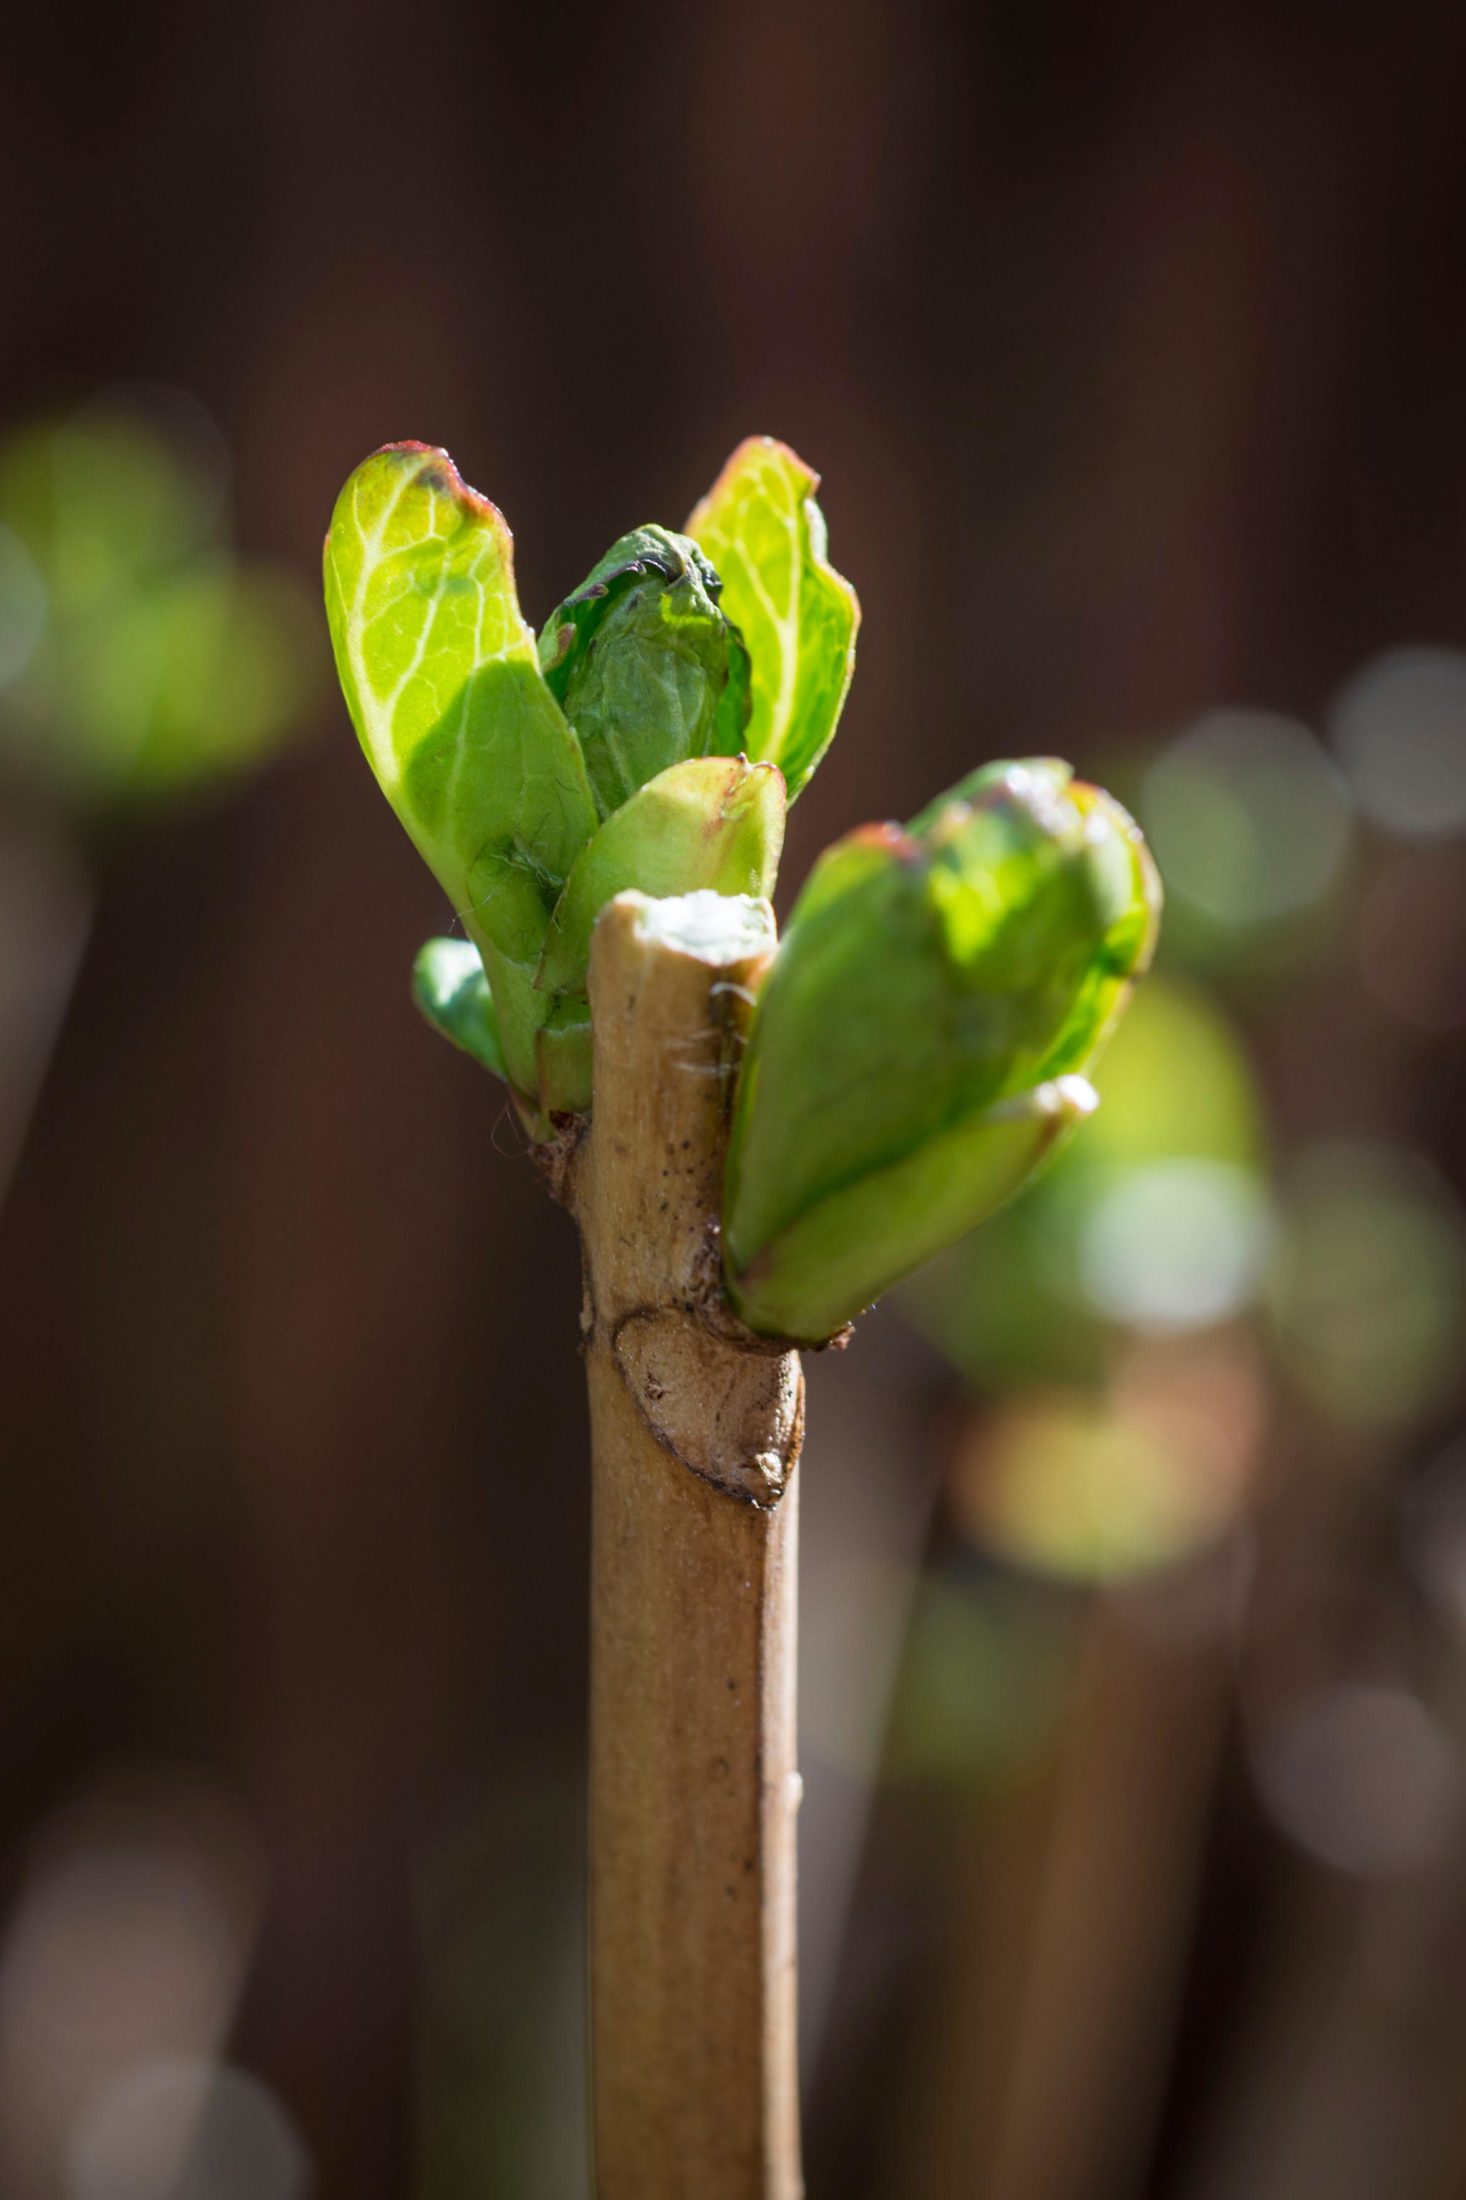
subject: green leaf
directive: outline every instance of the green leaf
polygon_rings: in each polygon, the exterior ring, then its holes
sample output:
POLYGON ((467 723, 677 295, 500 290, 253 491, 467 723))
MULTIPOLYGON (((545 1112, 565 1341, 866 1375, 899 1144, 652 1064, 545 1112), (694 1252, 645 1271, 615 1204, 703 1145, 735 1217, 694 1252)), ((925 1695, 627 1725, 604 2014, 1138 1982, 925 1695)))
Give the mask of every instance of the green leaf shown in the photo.
POLYGON ((578 856, 552 920, 535 982, 543 989, 556 992, 584 988, 592 926, 603 905, 617 893, 632 887, 659 898, 700 890, 766 897, 772 892, 782 845, 786 804, 782 777, 774 767, 709 756, 671 766, 638 790, 600 829, 578 856))
POLYGON ((899 1277, 970 1229, 1023 1182, 1093 1099, 1083 1081, 1153 948, 1160 889, 1136 827, 1107 795, 1069 782, 1068 766, 1039 759, 985 773, 925 811, 913 830, 868 826, 826 853, 800 898, 756 1011, 737 1096, 725 1191, 724 1246, 730 1296, 751 1328, 808 1340, 826 1337, 899 1277))
POLYGON ((1053 785, 1061 789, 1071 781, 1070 767, 1059 759, 1035 758, 1022 765, 1012 759, 995 760, 976 768, 955 786, 936 798, 906 826, 908 835, 919 838, 931 830, 954 804, 972 805, 994 790, 1001 788, 1010 773, 1023 768, 1036 779, 1047 776, 1053 785))
POLYGON ((825 522, 814 497, 820 477, 786 446, 767 436, 743 441, 689 519, 688 528, 723 580, 723 608, 746 640, 752 662, 752 707, 745 744, 751 758, 775 762, 785 774, 791 802, 808 781, 833 737, 854 669, 854 643, 861 613, 855 591, 828 563, 825 522))
POLYGON ((477 948, 469 941, 435 937, 424 944, 413 965, 412 999, 434 1029, 498 1077, 508 1082, 508 1072, 492 996, 477 948))
POLYGON ((514 592, 511 534, 495 507, 464 484, 446 453, 415 442, 384 447, 354 472, 338 500, 325 548, 325 597, 341 683, 365 753, 384 791, 484 956, 513 1081, 526 1094, 534 1090, 533 1037, 541 1009, 531 983, 549 919, 576 856, 596 828, 597 816, 577 743, 539 671, 535 647, 514 592))
POLYGON ((641 786, 673 763, 710 754, 735 755, 742 749, 749 706, 749 664, 742 640, 717 605, 722 585, 695 544, 660 527, 646 526, 618 540, 582 585, 546 621, 538 649, 546 682, 576 730, 601 817, 612 815, 641 786))
POLYGON ((835 1197, 816 1202, 767 1253, 755 1258, 731 1294, 744 1322, 761 1332, 816 1344, 830 1338, 896 1281, 973 1229, 1024 1186, 1098 1103, 1092 1087, 1081 1077, 1066 1077, 958 1121, 889 1163, 857 1177, 835 1197))

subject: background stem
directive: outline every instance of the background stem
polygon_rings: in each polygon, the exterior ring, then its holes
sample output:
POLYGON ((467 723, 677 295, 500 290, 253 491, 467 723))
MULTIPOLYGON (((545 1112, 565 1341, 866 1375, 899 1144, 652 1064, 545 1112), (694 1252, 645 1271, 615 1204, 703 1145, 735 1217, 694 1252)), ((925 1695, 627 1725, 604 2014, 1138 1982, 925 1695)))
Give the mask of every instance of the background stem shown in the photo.
POLYGON ((716 960, 648 935, 641 897, 620 897, 599 919, 591 962, 596 1109, 570 1185, 585 1252, 585 1329, 593 1439, 591 1758, 591 2002, 595 2155, 600 2200, 799 2200, 800 2178, 795 2016, 795 1741, 796 1487, 804 1386, 796 1355, 772 1351, 736 1328, 721 1298, 717 1243, 729 1076, 749 993, 768 950, 716 960))

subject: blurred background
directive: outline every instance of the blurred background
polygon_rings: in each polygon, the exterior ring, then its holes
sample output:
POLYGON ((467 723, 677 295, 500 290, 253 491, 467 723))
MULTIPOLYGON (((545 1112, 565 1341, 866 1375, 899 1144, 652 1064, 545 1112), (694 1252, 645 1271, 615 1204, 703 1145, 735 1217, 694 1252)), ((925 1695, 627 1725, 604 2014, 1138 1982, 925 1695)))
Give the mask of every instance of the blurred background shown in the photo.
POLYGON ((1162 959, 1106 1065, 1100 1117, 1034 1192, 812 1366, 804 1541, 802 1922, 809 2184, 822 2200, 1461 2200, 1466 2191, 1466 406, 1466 13, 1436 6, 775 4, 677 13, 266 0, 233 14, 142 5, 91 22, 36 15, 0 87, 0 270, 0 1490, 0 2192, 9 2200, 584 2200, 581 1968, 587 1505, 573 1232, 545 1199, 498 1089, 426 1031, 406 1002, 410 956, 446 914, 355 751, 316 607, 319 543, 339 481, 384 439, 441 441, 515 526, 525 610, 537 620, 630 524, 679 521, 743 433, 775 432, 821 467, 834 556, 865 602, 859 672, 838 745, 792 822, 785 899, 824 843, 863 818, 908 814, 982 758, 1056 750, 1135 804, 1170 894, 1162 959))

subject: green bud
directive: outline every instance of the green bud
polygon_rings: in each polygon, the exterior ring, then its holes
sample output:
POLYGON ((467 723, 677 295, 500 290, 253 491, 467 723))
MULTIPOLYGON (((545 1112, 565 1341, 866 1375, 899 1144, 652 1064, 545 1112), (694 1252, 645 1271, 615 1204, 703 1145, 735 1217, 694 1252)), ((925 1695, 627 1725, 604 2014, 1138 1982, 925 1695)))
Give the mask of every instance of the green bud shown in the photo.
POLYGON ((577 732, 600 816, 608 817, 654 776, 678 761, 711 755, 736 755, 743 747, 750 700, 748 654, 741 637, 719 607, 721 581, 695 543, 660 527, 647 525, 619 539, 577 591, 554 611, 541 634, 538 658, 547 684, 577 732))
POLYGON ((724 1248, 729 1295, 753 1329, 809 1341, 824 1340, 909 1270, 971 1229, 1020 1187, 1095 1099, 1084 1079, 1154 948, 1160 885, 1135 824, 1102 791, 1072 782, 1068 765, 1045 759, 989 767, 928 808, 909 828, 867 826, 823 856, 798 902, 755 1014, 737 1094, 725 1191, 724 1248))
POLYGON ((554 997, 538 1041, 539 1097, 549 1115, 587 1111, 591 1102, 590 1019, 585 990, 592 927, 602 907, 618 893, 633 889, 658 898, 703 891, 762 899, 772 893, 783 839, 786 804, 782 777, 773 766, 706 756, 673 765, 636 791, 605 823, 578 857, 555 910, 535 978, 536 987, 554 997))
POLYGON ((462 482, 446 453, 413 443, 385 447, 354 472, 338 499, 324 553, 326 602, 341 683, 365 753, 396 812, 444 888, 469 937, 453 959, 432 947, 416 973, 414 993, 434 1026, 509 1077, 531 1129, 543 1134, 553 1115, 590 1105, 590 1038, 584 982, 590 928, 603 901, 619 890, 769 892, 782 839, 784 798, 778 771, 735 760, 749 706, 747 651, 717 605, 720 583, 695 543, 655 527, 625 538, 557 614, 539 650, 518 606, 509 531, 497 509, 462 482), (559 705, 562 696, 577 717, 585 747, 559 705))
POLYGON ((541 989, 556 992, 584 989, 592 925, 601 908, 616 894, 632 887, 659 899, 702 889, 765 898, 772 891, 783 841, 786 808, 783 778, 775 767, 716 756, 674 764, 637 790, 605 823, 576 859, 554 912, 535 979, 541 989))
POLYGON ((448 895, 468 941, 429 946, 415 976, 415 998, 435 1027, 507 1078, 532 1135, 547 1136, 556 1117, 590 1107, 592 1050, 585 986, 591 926, 615 893, 769 895, 774 883, 786 812, 785 762, 804 780, 831 733, 848 680, 856 615, 853 594, 826 563, 813 474, 784 447, 762 439, 742 445, 695 516, 737 569, 736 596, 761 634, 757 668, 727 610, 720 577, 696 541, 650 525, 623 538, 553 616, 538 645, 518 606, 509 530, 494 506, 463 482, 446 453, 414 442, 387 446, 355 470, 338 499, 324 553, 326 601, 339 676, 363 748, 391 804, 448 895))
MULTIPOLYGON (((783 781, 776 768, 739 759, 701 758, 671 767, 641 789, 600 828, 578 857, 556 906, 534 977, 538 1007, 531 1041, 534 1064, 532 1097, 521 1090, 521 1113, 533 1135, 543 1135, 554 1116, 587 1111, 591 1104, 591 1029, 586 987, 591 931, 599 911, 617 894, 631 888, 659 898, 701 892, 764 899, 773 888, 783 836, 785 812, 783 781)), ((471 942, 442 939, 428 942, 414 965, 413 998, 435 1029, 500 1076, 508 1076, 499 1015, 477 950, 471 942)))
POLYGON ((479 952, 470 941, 439 937, 426 942, 413 965, 412 997, 430 1026, 505 1082, 509 1081, 497 1015, 479 952))

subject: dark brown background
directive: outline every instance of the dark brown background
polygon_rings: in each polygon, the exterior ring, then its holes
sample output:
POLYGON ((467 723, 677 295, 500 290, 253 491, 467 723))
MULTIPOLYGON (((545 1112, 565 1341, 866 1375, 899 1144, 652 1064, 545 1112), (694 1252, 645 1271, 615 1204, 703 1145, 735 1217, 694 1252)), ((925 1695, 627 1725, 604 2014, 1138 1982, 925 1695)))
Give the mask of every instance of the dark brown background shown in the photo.
MULTIPOLYGON (((820 465, 835 554, 865 602, 860 671, 838 749, 795 819, 786 877, 849 822, 907 810, 985 754, 1046 748, 1091 766, 1222 699, 1310 712, 1370 649, 1406 638, 1466 641, 1466 14, 1452 7, 775 5, 569 12, 427 0, 415 10, 320 5, 34 13, 10 44, 0 124, 0 402, 7 417, 120 378, 186 386, 212 409, 234 450, 240 539, 312 568, 336 486, 368 448, 401 435, 442 442, 510 517, 532 619, 637 520, 679 520, 740 434, 776 432, 820 465)), ((404 1006, 406 964, 442 914, 324 687, 317 739, 229 805, 113 846, 93 945, 0 1233, 4 1841, 13 1885, 47 1816, 115 1764, 203 1766, 236 1798, 268 1857, 268 1897, 230 2051, 274 2086, 308 2141, 324 2200, 398 2200, 421 2180, 420 1899, 425 1862, 489 1797, 484 1871, 534 1949, 534 1860, 577 1848, 587 1520, 571 1230, 547 1205, 500 1103, 404 1006)), ((828 2198, 896 2190, 874 2166, 901 2089, 889 2056, 923 1924, 888 1878, 868 1881, 842 1974, 843 2056, 822 2061, 812 2103, 811 2187, 828 2198)), ((950 1379, 887 1319, 848 1380, 892 1415, 892 1472, 925 1489, 950 1379)), ((1205 2077, 1183 2046, 1155 2191, 1184 2189, 1187 2090, 1205 2077)), ((1230 1991, 1225 1922, 1202 1945, 1192 2028, 1230 1991)), ((1417 1107, 1458 1165, 1459 1063, 1417 1107)), ((807 1533, 819 1536, 840 1462, 814 1445, 807 1533)), ((508 2170, 423 2190, 529 2192, 508 2170)), ((814 1409, 836 1415, 847 1369, 818 1370, 814 1409)))

